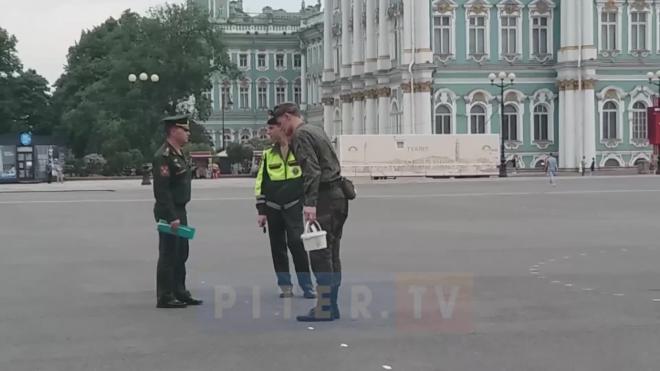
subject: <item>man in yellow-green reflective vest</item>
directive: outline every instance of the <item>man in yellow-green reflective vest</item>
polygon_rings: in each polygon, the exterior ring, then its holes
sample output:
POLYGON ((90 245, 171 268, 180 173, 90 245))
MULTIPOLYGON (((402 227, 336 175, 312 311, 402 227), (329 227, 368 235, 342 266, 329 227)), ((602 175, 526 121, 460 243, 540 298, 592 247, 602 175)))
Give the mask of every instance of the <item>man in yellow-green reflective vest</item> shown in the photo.
POLYGON ((304 230, 302 209, 303 185, 302 171, 293 154, 289 149, 288 142, 280 127, 274 119, 270 119, 267 124, 268 135, 274 145, 264 151, 256 180, 255 188, 258 216, 257 222, 260 227, 268 226, 272 257, 277 279, 277 283, 281 290, 280 298, 288 298, 293 296, 293 287, 289 270, 289 261, 287 249, 291 252, 299 284, 303 292, 303 297, 311 299, 316 298, 311 280, 308 256, 301 239, 304 230))

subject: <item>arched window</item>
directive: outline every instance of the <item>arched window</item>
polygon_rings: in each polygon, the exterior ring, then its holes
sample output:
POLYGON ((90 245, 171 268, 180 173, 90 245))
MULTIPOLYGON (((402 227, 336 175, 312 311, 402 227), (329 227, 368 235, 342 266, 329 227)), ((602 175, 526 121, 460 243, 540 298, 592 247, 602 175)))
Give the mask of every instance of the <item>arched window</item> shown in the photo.
POLYGON ((391 107, 391 118, 390 116, 391 132, 393 134, 401 134, 402 132, 401 121, 401 113, 399 109, 398 105, 396 101, 393 101, 391 107))
POLYGON ((633 106, 633 118, 632 139, 638 141, 643 141, 648 139, 647 130, 648 132, 647 121, 647 108, 644 102, 636 102, 633 106))
POLYGON ((263 128, 261 129, 259 129, 258 135, 259 139, 264 140, 268 139, 267 129, 263 128))
POLYGON ((617 119, 618 115, 618 111, 616 103, 612 102, 606 102, 603 108, 602 129, 602 135, 603 139, 609 140, 613 139, 617 139, 617 126, 618 124, 617 119))
POLYGON ((518 141, 518 132, 517 128, 518 116, 517 108, 513 105, 509 104, 504 107, 504 112, 502 130, 502 134, 505 140, 514 141, 518 141))
POLYGON ((619 167, 620 165, 619 161, 613 158, 607 159, 604 165, 606 167, 619 167))
POLYGON ((446 105, 438 105, 435 112, 435 117, 434 134, 451 134, 451 120, 452 118, 451 113, 451 109, 446 105))
POLYGON ((471 108, 470 113, 470 123, 471 121, 470 130, 471 134, 486 134, 486 112, 484 107, 480 105, 476 105, 471 108))
POLYGON ((544 105, 537 105, 534 110, 534 141, 537 142, 549 141, 549 129, 548 122, 549 124, 548 108, 544 105))

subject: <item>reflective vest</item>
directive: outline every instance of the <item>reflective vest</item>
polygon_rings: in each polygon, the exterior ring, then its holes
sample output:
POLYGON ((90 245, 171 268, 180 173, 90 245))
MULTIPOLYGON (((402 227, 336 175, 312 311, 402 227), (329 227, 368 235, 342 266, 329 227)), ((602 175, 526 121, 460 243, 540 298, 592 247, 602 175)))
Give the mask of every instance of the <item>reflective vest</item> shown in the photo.
POLYGON ((257 207, 261 212, 266 203, 270 205, 278 205, 283 207, 289 205, 300 199, 303 195, 303 185, 302 170, 293 153, 289 150, 286 162, 284 161, 278 147, 273 146, 263 152, 262 158, 255 184, 255 193, 257 200, 257 207))

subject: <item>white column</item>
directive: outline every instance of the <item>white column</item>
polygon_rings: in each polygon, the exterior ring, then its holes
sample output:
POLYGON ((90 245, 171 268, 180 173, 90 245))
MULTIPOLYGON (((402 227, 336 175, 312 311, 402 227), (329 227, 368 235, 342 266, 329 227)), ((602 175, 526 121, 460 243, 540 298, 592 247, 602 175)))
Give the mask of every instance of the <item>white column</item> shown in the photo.
POLYGON ((427 82, 419 85, 419 89, 415 91, 414 95, 415 123, 414 122, 415 127, 414 134, 423 135, 428 135, 432 134, 432 127, 431 114, 432 106, 430 93, 431 89, 431 83, 427 82))
POLYGON ((332 0, 324 0, 324 33, 323 37, 324 53, 324 60, 323 81, 334 81, 335 77, 333 69, 333 65, 332 40, 332 0))
POLYGON ((363 0, 353 0, 353 36, 352 75, 356 76, 362 74, 364 70, 364 41, 362 26, 362 8, 363 0))
POLYGON ((566 142, 564 138, 566 137, 566 120, 567 116, 566 105, 566 92, 564 88, 560 87, 559 96, 559 116, 557 121, 558 125, 558 137, 554 140, 558 141, 559 168, 565 168, 566 148, 566 142))
POLYGON ((576 106, 575 104, 576 92, 574 87, 570 86, 565 92, 565 105, 566 115, 564 125, 564 136, 560 139, 565 142, 564 144, 565 152, 563 158, 563 168, 574 168, 576 164, 575 162, 576 150, 575 130, 576 120, 575 110, 576 106))
MULTIPOLYGON (((378 91, 378 131, 377 133, 381 135, 388 134, 388 125, 390 118, 390 97, 390 92, 388 88, 379 88, 378 91)), ((388 78, 379 79, 379 84, 388 84, 388 78)))
POLYGON ((595 93, 592 86, 591 86, 582 92, 583 97, 582 98, 583 105, 582 110, 584 126, 584 155, 588 166, 590 165, 591 159, 596 157, 596 121, 595 110, 596 104, 595 97, 595 93))
POLYGON ((341 11, 342 21, 341 25, 342 29, 341 40, 342 45, 341 78, 348 77, 351 75, 352 62, 351 57, 351 35, 349 29, 349 17, 351 10, 351 5, 350 0, 341 0, 341 11))
POLYGON ((307 63, 305 51, 306 49, 302 47, 301 56, 301 107, 304 111, 308 103, 307 94, 307 63))
POLYGON ((387 70, 391 68, 391 63, 389 51, 389 33, 387 9, 389 2, 388 0, 379 0, 379 17, 378 15, 379 23, 378 48, 378 57, 377 70, 387 70))
POLYGON ((410 90, 409 82, 403 82, 407 86, 403 88, 403 92, 404 90, 402 106, 403 112, 402 125, 402 134, 414 134, 413 127, 413 111, 412 94, 410 90))
POLYGON ((367 90, 366 97, 366 108, 366 121, 365 126, 366 130, 365 134, 373 135, 378 134, 377 109, 377 95, 375 89, 367 90))
POLYGON ((342 121, 341 125, 342 125, 341 135, 348 135, 352 134, 352 118, 353 120, 352 109, 353 107, 351 93, 345 93, 341 96, 342 104, 342 121))
POLYGON ((414 43, 415 63, 431 63, 433 60, 433 52, 431 48, 431 26, 430 21, 432 12, 429 1, 414 1, 414 26, 415 38, 414 43))
POLYGON ((364 101, 362 95, 354 95, 353 100, 353 114, 352 135, 359 135, 364 134, 363 128, 364 118, 364 110, 363 105, 364 101))
POLYGON ((372 73, 376 71, 378 58, 377 53, 376 26, 375 24, 376 0, 366 0, 366 32, 367 40, 365 73, 372 73))
MULTIPOLYGON (((406 65, 410 64, 414 52, 412 44, 412 34, 416 28, 413 23, 413 19, 415 14, 414 9, 414 4, 415 0, 403 0, 403 32, 402 39, 403 49, 402 64, 406 65)), ((427 28, 426 32, 430 32, 428 28, 427 28)))
POLYGON ((334 121, 334 115, 333 98, 326 97, 323 102, 324 106, 323 115, 323 123, 324 129, 326 133, 331 139, 335 136, 334 121))

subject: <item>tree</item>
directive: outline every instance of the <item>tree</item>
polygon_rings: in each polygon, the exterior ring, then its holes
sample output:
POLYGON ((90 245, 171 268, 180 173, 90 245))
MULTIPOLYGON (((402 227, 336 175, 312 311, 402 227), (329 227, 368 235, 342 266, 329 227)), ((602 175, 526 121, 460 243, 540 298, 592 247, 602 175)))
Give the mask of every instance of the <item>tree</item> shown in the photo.
MULTIPOLYGON (((186 5, 166 5, 156 9, 144 17, 126 10, 119 19, 110 19, 89 31, 83 32, 79 41, 69 49, 65 71, 56 84, 57 89, 53 98, 55 114, 59 119, 58 130, 68 137, 74 154, 79 157, 89 153, 99 153, 109 158, 112 154, 137 149, 148 159, 165 138, 160 120, 165 116, 188 112, 196 119, 205 120, 210 113, 210 101, 206 95, 211 87, 211 76, 216 73, 233 73, 236 69, 229 59, 221 42, 221 34, 209 21, 206 13, 190 3, 186 5), (140 73, 159 74, 158 83, 138 81, 129 84, 127 76, 140 73)), ((193 142, 211 143, 202 126, 194 123, 191 138, 193 142)))
POLYGON ((26 130, 31 130, 37 134, 50 134, 54 125, 50 109, 49 85, 47 80, 32 69, 23 72, 23 67, 16 53, 17 38, 11 35, 4 29, 0 28, 0 70, 6 74, 7 78, 0 78, 0 133, 16 132, 26 130), (12 76, 17 73, 17 77, 12 76))

